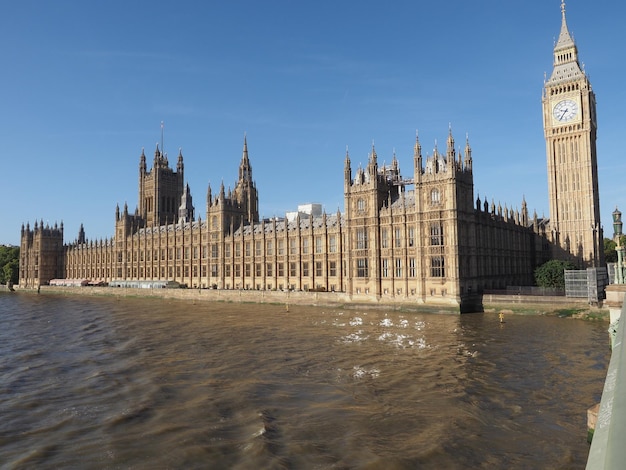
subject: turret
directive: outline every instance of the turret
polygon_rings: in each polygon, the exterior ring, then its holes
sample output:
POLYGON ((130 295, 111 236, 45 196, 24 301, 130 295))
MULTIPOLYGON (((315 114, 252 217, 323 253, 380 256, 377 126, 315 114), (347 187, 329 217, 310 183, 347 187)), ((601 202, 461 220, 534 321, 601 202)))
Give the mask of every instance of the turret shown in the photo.
POLYGON ((449 166, 454 166, 455 160, 455 142, 452 134, 451 125, 449 127, 449 132, 447 140, 446 159, 447 162, 449 166))
POLYGON ((469 137, 467 133, 466 135, 465 155, 464 166, 465 170, 469 172, 472 172, 472 155, 471 157, 472 151, 469 142, 469 137))
POLYGON ((416 138, 414 148, 414 178, 416 183, 421 181, 422 171, 423 171, 422 160, 421 145, 419 141, 418 133, 416 130, 416 138))
POLYGON ((352 180, 351 166, 351 162, 349 156, 348 148, 346 145, 346 153, 344 163, 344 192, 347 192, 349 190, 352 180))

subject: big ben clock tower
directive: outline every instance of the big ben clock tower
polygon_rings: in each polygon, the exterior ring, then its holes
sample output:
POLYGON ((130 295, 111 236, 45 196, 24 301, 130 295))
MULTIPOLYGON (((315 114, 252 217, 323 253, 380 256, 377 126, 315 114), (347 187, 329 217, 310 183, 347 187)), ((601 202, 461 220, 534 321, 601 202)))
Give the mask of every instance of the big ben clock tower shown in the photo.
POLYGON ((574 261, 580 268, 604 266, 603 247, 603 237, 600 222, 600 213, 596 145, 596 104, 590 81, 579 64, 577 47, 568 30, 565 12, 565 1, 561 1, 562 23, 560 33, 554 49, 553 69, 550 77, 545 83, 542 102, 543 106, 543 119, 546 143, 550 216, 550 227, 554 250, 553 258, 574 261))

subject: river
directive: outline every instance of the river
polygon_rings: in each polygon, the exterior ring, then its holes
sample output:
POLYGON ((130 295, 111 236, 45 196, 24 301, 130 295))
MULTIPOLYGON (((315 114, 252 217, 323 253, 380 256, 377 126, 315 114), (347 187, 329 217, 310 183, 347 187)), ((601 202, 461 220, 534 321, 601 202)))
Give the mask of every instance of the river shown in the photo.
POLYGON ((607 324, 547 316, 507 315, 503 324, 496 314, 424 314, 378 310, 269 305, 174 301, 150 299, 0 293, 0 467, 4 469, 50 468, 157 469, 197 468, 264 469, 570 469, 584 468, 589 447, 586 441, 586 410, 600 400, 609 355, 607 324))

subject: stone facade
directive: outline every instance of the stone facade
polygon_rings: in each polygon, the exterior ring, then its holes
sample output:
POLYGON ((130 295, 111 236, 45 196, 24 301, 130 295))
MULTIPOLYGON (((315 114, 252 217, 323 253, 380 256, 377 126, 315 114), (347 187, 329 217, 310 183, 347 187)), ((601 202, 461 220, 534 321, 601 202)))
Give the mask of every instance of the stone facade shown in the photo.
MULTIPOLYGON (((143 150, 139 162, 139 200, 136 212, 116 209, 115 235, 107 240, 87 241, 82 227, 76 242, 63 244, 63 226, 46 227, 41 223, 21 228, 20 287, 30 287, 48 283, 53 278, 88 279, 94 282, 120 280, 172 280, 196 288, 338 292, 350 299, 454 305, 471 309, 485 290, 533 284, 533 270, 556 253, 579 254, 585 263, 601 261, 587 226, 596 223, 595 235, 600 237, 595 154, 595 103, 587 78, 580 75, 575 83, 556 72, 546 86, 544 104, 550 180, 561 181, 568 176, 573 164, 563 164, 553 149, 578 145, 573 161, 577 162, 576 188, 585 183, 586 193, 578 195, 550 182, 551 214, 553 202, 558 214, 548 221, 529 216, 525 200, 517 210, 474 196, 472 150, 467 139, 463 150, 457 148, 450 128, 444 152, 434 148, 432 155, 423 156, 420 142, 416 135, 410 176, 403 177, 395 154, 389 166, 379 166, 376 150, 373 145, 365 168, 353 168, 348 152, 344 160, 344 212, 315 214, 260 220, 257 189, 254 181, 245 137, 238 178, 233 189, 226 192, 223 183, 216 194, 208 187, 205 217, 196 217, 189 189, 184 183, 183 153, 179 153, 175 172, 157 146, 152 167, 148 172, 143 150), (562 115, 555 110, 563 100, 574 101, 582 112, 564 127, 552 124, 562 115), (577 203, 568 212, 559 212, 564 195, 577 203), (576 219, 579 210, 592 218, 576 219), (583 199, 591 202, 591 207, 583 206, 583 199)), ((576 49, 565 48, 561 57, 561 38, 554 56, 569 68, 576 49)))
POLYGON ((152 168, 148 172, 143 151, 140 157, 140 205, 132 215, 126 207, 116 210, 115 236, 108 240, 87 241, 82 227, 76 242, 63 245, 63 226, 43 227, 43 223, 22 227, 21 287, 38 286, 55 278, 84 279, 94 281, 170 279, 194 288, 315 291, 340 292, 353 298, 413 301, 417 303, 459 305, 470 303, 482 290, 531 283, 533 270, 546 256, 543 226, 535 216, 531 221, 525 202, 518 211, 474 199, 471 147, 466 141, 464 154, 456 152, 453 135, 450 129, 445 154, 434 149, 433 155, 423 159, 420 142, 416 137, 411 178, 403 178, 396 157, 389 166, 380 167, 374 146, 366 168, 353 171, 348 153, 344 162, 345 213, 298 215, 293 219, 259 219, 257 190, 253 180, 246 138, 235 190, 226 192, 223 183, 215 196, 209 186, 205 218, 195 219, 189 188, 182 182, 183 156, 179 155, 175 173, 157 147, 152 168), (174 219, 173 197, 179 202, 178 219, 174 219))

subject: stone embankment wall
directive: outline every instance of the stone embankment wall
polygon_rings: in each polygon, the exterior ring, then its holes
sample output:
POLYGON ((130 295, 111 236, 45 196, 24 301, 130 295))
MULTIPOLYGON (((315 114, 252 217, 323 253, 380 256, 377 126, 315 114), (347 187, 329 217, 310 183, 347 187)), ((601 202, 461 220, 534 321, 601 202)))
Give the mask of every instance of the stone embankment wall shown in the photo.
MULTIPOLYGON (((340 292, 319 292, 239 290, 191 289, 164 289, 134 288, 41 286, 41 294, 51 293, 56 294, 125 297, 150 297, 194 301, 249 303, 260 303, 290 305, 333 306, 348 306, 432 312, 459 313, 458 305, 451 303, 427 304, 411 299, 384 298, 378 299, 364 295, 350 295, 340 292)), ((586 299, 575 299, 563 297, 552 297, 513 295, 484 295, 483 303, 486 310, 508 308, 514 311, 518 309, 527 311, 535 309, 539 312, 547 312, 567 308, 588 308, 586 299)), ((17 289, 23 292, 36 293, 37 289, 17 289)))

